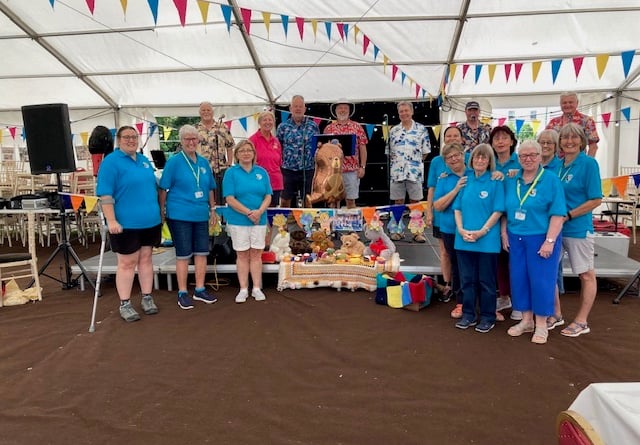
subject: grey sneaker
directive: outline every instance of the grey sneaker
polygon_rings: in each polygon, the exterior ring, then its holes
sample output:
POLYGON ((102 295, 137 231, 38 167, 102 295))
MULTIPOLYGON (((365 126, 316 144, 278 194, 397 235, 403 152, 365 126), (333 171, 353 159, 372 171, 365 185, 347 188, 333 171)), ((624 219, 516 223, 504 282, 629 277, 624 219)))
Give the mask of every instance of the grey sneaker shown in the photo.
POLYGON ((124 320, 128 322, 132 322, 140 320, 140 316, 132 306, 130 300, 126 303, 120 305, 119 309, 120 315, 124 320))
POLYGON ((143 310, 146 315, 150 315, 157 314, 158 312, 158 308, 155 303, 152 296, 148 294, 147 295, 143 295, 141 302, 141 306, 143 310))

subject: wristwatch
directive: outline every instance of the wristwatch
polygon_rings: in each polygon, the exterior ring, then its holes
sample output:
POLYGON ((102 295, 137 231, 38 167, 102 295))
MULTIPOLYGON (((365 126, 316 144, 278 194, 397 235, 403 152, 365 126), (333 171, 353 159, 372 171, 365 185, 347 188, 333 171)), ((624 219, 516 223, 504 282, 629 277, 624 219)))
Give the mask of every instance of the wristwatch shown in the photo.
POLYGON ((551 244, 555 243, 555 239, 553 238, 548 238, 547 237, 546 242, 551 244))

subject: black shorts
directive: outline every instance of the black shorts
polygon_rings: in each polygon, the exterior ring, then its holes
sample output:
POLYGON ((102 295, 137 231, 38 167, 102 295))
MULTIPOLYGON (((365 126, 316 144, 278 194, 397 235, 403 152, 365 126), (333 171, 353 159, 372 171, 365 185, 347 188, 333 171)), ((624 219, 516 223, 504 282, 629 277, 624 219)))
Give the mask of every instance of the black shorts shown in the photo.
POLYGON ((281 198, 286 200, 290 200, 296 197, 299 192, 303 201, 306 199, 306 195, 311 193, 312 186, 313 182, 314 170, 307 170, 295 171, 286 169, 282 169, 284 188, 282 191, 281 198))
POLYGON ((140 229, 123 229, 123 232, 119 234, 110 234, 110 238, 111 248, 113 252, 125 255, 128 255, 136 252, 143 246, 147 246, 156 247, 160 245, 161 239, 161 224, 150 228, 140 229))
POLYGON ((438 239, 442 239, 441 234, 439 227, 434 225, 432 228, 433 237, 438 239))

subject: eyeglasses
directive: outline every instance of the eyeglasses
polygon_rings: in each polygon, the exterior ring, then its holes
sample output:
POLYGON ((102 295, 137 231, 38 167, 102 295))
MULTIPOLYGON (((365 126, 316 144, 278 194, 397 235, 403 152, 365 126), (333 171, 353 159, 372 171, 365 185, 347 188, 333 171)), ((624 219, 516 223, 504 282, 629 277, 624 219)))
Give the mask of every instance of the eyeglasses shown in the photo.
POLYGON ((462 155, 461 153, 457 152, 446 156, 445 159, 447 161, 448 161, 460 158, 462 155))
POLYGON ((238 153, 253 153, 253 150, 250 148, 242 148, 237 150, 238 153))
POLYGON ((199 140, 199 138, 195 137, 186 137, 182 139, 186 142, 195 142, 199 140))
POLYGON ((123 135, 119 138, 126 140, 136 140, 138 139, 138 135, 123 135))
POLYGON ((534 159, 540 154, 536 153, 531 153, 527 154, 520 154, 518 157, 523 160, 526 159, 534 159))
POLYGON ((555 143, 551 141, 539 141, 539 144, 542 146, 551 145, 555 145, 555 143))
POLYGON ((473 159, 476 160, 483 160, 485 161, 489 159, 489 156, 480 153, 473 156, 473 159))

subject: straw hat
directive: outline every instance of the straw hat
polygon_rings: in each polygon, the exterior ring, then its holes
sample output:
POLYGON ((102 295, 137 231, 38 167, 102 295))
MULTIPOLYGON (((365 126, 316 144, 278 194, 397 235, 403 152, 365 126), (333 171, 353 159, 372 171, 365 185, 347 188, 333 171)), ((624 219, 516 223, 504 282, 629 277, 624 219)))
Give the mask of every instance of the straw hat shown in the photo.
POLYGON ((350 109, 349 117, 352 117, 355 111, 355 104, 351 102, 345 98, 340 98, 339 100, 334 103, 330 105, 330 112, 332 116, 332 117, 337 118, 335 111, 335 107, 340 104, 345 104, 349 105, 350 109))

